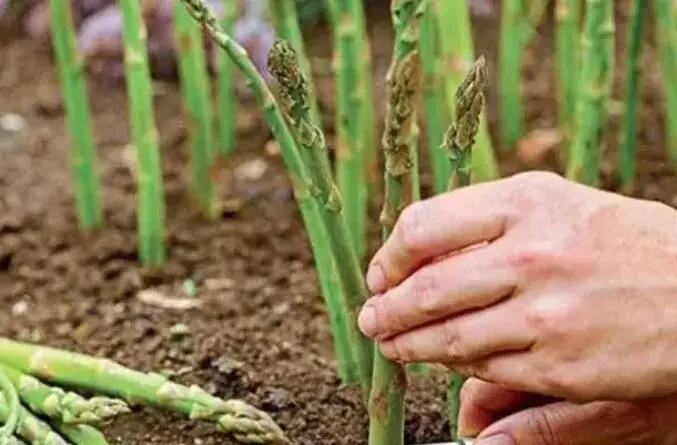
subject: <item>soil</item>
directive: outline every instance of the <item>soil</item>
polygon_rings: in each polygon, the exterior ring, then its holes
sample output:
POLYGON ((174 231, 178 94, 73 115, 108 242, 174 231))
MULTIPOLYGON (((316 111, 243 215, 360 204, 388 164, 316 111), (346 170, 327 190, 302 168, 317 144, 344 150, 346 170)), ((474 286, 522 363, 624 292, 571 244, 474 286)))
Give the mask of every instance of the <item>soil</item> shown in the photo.
MULTIPOLYGON (((0 48, 0 115, 15 113, 25 119, 22 131, 0 131, 0 335, 105 356, 142 371, 169 371, 179 383, 196 384, 220 396, 242 398, 269 412, 296 444, 354 445, 366 443, 367 417, 357 389, 340 384, 332 356, 331 337, 308 244, 280 157, 268 150, 271 135, 249 97, 240 97, 237 152, 221 176, 222 195, 231 205, 218 221, 204 221, 192 208, 189 194, 185 136, 175 82, 157 81, 155 97, 167 203, 167 239, 170 251, 168 262, 159 272, 140 267, 136 252, 134 179, 131 170, 126 104, 123 87, 97 78, 90 79, 92 110, 105 208, 106 227, 86 235, 77 226, 67 168, 67 143, 57 78, 47 49, 21 38, 0 48), (186 279, 196 284, 195 308, 178 310, 159 307, 140 300, 140 291, 155 291, 168 296, 186 297, 186 279), (180 338, 169 333, 176 323, 186 324, 190 332, 180 338), (262 175, 255 172, 260 165, 267 166, 262 175)), ((676 182, 666 162, 660 81, 652 36, 642 62, 645 68, 638 185, 634 195, 675 204, 676 182)), ((210 426, 144 407, 104 428, 111 444, 132 445, 160 444, 205 445, 235 443, 210 426)), ((547 20, 539 30, 541 37, 529 48, 524 67, 524 95, 527 130, 556 127, 552 26, 547 20)), ((412 445, 448 440, 443 375, 434 371, 430 376, 413 375, 407 403, 406 441, 412 445)), ((387 8, 374 2, 370 14, 378 109, 383 114, 383 78, 388 65, 392 41, 387 8)), ((318 65, 317 81, 328 129, 333 111, 331 78, 320 70, 327 67, 331 46, 325 25, 319 22, 309 30, 310 49, 318 65)), ((496 86, 498 18, 475 19, 476 48, 488 57, 493 82, 496 86)), ((605 188, 616 190, 617 184, 612 174, 619 114, 612 115, 605 164, 605 188)), ((552 156, 542 165, 521 166, 512 153, 501 152, 503 175, 529 168, 561 169, 552 156)), ((619 2, 618 65, 624 68, 625 2, 619 2)), ((492 135, 497 136, 497 89, 492 87, 489 93, 489 119, 492 135)), ((370 218, 376 222, 380 197, 374 194, 370 218)), ((621 98, 623 70, 618 70, 615 98, 621 98)), ((371 248, 378 244, 378 229, 372 225, 371 248)), ((429 174, 421 178, 429 191, 429 174)))

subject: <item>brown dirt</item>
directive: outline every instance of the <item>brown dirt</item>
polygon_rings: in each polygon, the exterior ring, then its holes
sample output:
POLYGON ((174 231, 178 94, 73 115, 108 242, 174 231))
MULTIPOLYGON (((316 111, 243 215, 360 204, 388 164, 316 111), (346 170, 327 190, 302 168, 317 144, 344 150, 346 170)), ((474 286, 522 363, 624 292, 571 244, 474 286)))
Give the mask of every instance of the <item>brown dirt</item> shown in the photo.
MULTIPOLYGON (((342 386, 336 377, 329 332, 309 248, 280 159, 262 151, 270 136, 259 114, 245 98, 240 112, 237 154, 231 164, 238 167, 254 159, 264 159, 269 168, 258 181, 235 176, 230 168, 222 176, 223 197, 240 199, 243 205, 214 222, 205 222, 190 208, 183 127, 175 84, 158 82, 156 100, 168 210, 169 261, 160 272, 141 268, 136 257, 134 184, 125 155, 129 137, 123 88, 92 78, 91 95, 107 225, 96 233, 85 235, 77 228, 67 170, 66 139, 58 97, 58 82, 47 52, 22 39, 0 49, 0 114, 17 113, 26 119, 26 130, 0 136, 0 335, 106 356, 141 370, 170 370, 181 383, 196 383, 220 396, 242 398, 270 412, 296 444, 356 445, 366 443, 366 414, 356 389, 342 386), (149 306, 136 298, 139 291, 154 288, 168 295, 182 295, 184 279, 196 282, 201 307, 183 312, 149 306), (168 333, 174 323, 186 323, 191 334, 177 340, 168 333)), ((650 48, 646 55, 645 104, 642 114, 640 182, 636 195, 672 203, 675 195, 675 181, 665 161, 662 106, 655 52, 650 48)), ((234 443, 207 425, 150 409, 142 409, 105 428, 111 444, 140 445, 148 444, 201 445, 234 443)), ((525 62, 527 128, 548 128, 556 125, 553 78, 551 23, 545 23, 525 62)), ((448 438, 442 380, 437 374, 431 378, 414 376, 408 398, 407 441, 412 444, 440 441, 448 438)), ((382 80, 389 61, 391 35, 384 6, 371 10, 378 103, 382 113, 382 80)), ((495 86, 497 19, 476 21, 477 48, 488 56, 495 86)), ((321 24, 312 30, 312 52, 326 61, 331 46, 321 24)), ((325 76, 317 76, 328 123, 331 124, 331 81, 325 76)), ((611 168, 619 117, 612 118, 606 171, 611 168)), ((491 133, 496 134, 496 88, 489 95, 491 133)), ((509 154, 502 154, 504 174, 523 169, 509 154)), ((618 24, 621 44, 625 20, 622 13, 618 24)), ((372 207, 373 221, 378 211, 377 196, 372 207)), ((606 187, 614 190, 615 182, 610 175, 606 187)), ((372 247, 379 241, 374 229, 372 247)))

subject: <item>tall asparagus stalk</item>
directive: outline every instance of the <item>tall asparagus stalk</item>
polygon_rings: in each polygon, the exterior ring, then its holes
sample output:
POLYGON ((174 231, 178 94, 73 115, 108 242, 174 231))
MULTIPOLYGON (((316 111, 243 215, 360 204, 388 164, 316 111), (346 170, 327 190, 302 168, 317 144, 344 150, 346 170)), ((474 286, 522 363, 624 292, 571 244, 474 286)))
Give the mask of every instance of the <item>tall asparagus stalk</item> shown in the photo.
POLYGON ((597 185, 600 178, 600 162, 608 100, 612 86, 614 62, 614 35, 613 2, 609 0, 586 0, 586 8, 584 32, 582 39, 582 60, 576 108, 575 125, 576 130, 567 172, 568 177, 592 185, 597 185))
MULTIPOLYGON (((485 59, 482 55, 475 63, 456 92, 456 113, 454 121, 446 133, 442 147, 448 154, 452 172, 451 178, 448 186, 449 190, 467 186, 471 184, 472 161, 472 150, 479 130, 482 113, 485 101, 484 90, 488 80, 488 76, 485 59)), ((448 382, 448 396, 450 429, 452 440, 458 440, 458 416, 460 408, 460 393, 464 380, 462 376, 450 371, 448 382)))
POLYGON ((555 12, 556 26, 555 34, 556 42, 556 58, 559 126, 566 143, 567 151, 573 137, 575 108, 577 88, 580 46, 580 23, 582 11, 582 0, 556 0, 556 8, 555 12))
POLYGON ((181 91, 183 98, 183 108, 190 146, 190 157, 191 189, 194 201, 201 212, 209 218, 215 218, 218 214, 213 177, 210 173, 214 159, 214 141, 211 104, 206 59, 203 43, 201 28, 192 18, 184 5, 177 1, 174 10, 175 45, 177 52, 181 91))
MULTIPOLYGON (((197 21, 201 23, 218 45, 226 51, 247 79, 252 90, 276 139, 280 146, 282 157, 294 188, 296 198, 300 205, 306 227, 323 223, 319 206, 326 205, 322 200, 299 151, 295 140, 270 90, 243 48, 238 45, 220 28, 212 11, 202 0, 181 0, 189 9, 197 21)), ((359 371, 360 380, 365 394, 369 393, 372 364, 371 358, 373 346, 371 342, 357 327, 357 316, 368 295, 368 291, 355 250, 350 242, 350 235, 341 214, 335 218, 335 227, 328 231, 337 264, 341 265, 340 276, 344 291, 345 305, 349 314, 347 326, 359 371)))
MULTIPOLYGON (((385 129, 382 142, 385 159, 385 200, 381 217, 384 240, 389 236, 402 210, 413 201, 412 191, 412 169, 414 162, 411 155, 414 132, 416 128, 416 98, 420 85, 420 62, 417 48, 419 35, 419 23, 427 5, 426 0, 393 0, 391 4, 391 12, 395 33, 395 39, 392 62, 387 77, 387 86, 388 96, 385 129)), ((375 355, 372 389, 369 405, 370 424, 369 433, 369 445, 402 445, 404 433, 404 400, 407 384, 406 372, 403 366, 386 359, 377 348, 375 355)))
POLYGON ((677 167, 677 91, 674 80, 677 75, 677 28, 677 7, 671 0, 655 0, 653 7, 655 18, 662 76, 663 92, 665 97, 666 117, 667 152, 672 165, 677 167))
POLYGON ((52 43, 59 71, 65 106, 66 118, 71 140, 69 157, 75 191, 77 213, 81 227, 89 229, 102 224, 102 214, 99 182, 89 109, 87 88, 83 62, 78 54, 71 4, 68 0, 49 0, 50 21, 52 33, 52 43))
POLYGON ((644 14, 646 7, 641 0, 634 0, 631 6, 627 35, 629 40, 627 45, 626 88, 626 103, 622 137, 619 151, 618 164, 619 172, 624 190, 628 192, 634 188, 635 176, 635 158, 637 139, 638 111, 640 91, 640 66, 639 59, 641 54, 644 20, 644 14))
POLYGON ((520 80, 521 59, 523 47, 521 31, 521 26, 523 19, 523 0, 507 0, 502 3, 501 10, 500 57, 499 63, 500 81, 499 89, 500 93, 500 105, 501 139, 504 146, 514 148, 521 134, 523 114, 521 101, 520 80))
POLYGON ((337 152, 336 175, 339 191, 345 202, 345 216, 359 259, 365 258, 366 250, 366 232, 367 188, 365 176, 365 169, 367 130, 365 119, 369 114, 365 109, 368 105, 367 95, 370 91, 367 85, 369 78, 362 63, 365 49, 361 39, 365 38, 367 32, 360 29, 360 24, 364 22, 361 0, 328 0, 333 25, 335 54, 334 65, 336 72, 336 92, 337 114, 336 118, 337 152))
MULTIPOLYGON (((235 122, 236 108, 234 81, 234 67, 230 58, 222 52, 218 50, 216 63, 217 69, 217 97, 218 135, 219 139, 218 152, 219 156, 225 158, 234 152, 235 148, 235 136, 236 126, 235 122)), ((230 0, 223 0, 223 16, 221 24, 226 33, 232 35, 238 16, 238 2, 230 0)))
POLYGON ((19 419, 19 400, 17 391, 8 375, 0 368, 0 395, 5 403, 5 413, 0 420, 1 427, 0 428, 0 442, 7 441, 13 434, 17 426, 19 419))
POLYGON ((337 263, 332 244, 326 242, 327 236, 342 236, 347 244, 351 241, 348 234, 342 234, 344 224, 340 221, 342 204, 340 196, 333 180, 322 131, 313 118, 310 106, 312 102, 309 85, 296 50, 285 40, 277 40, 270 53, 268 64, 269 71, 276 79, 281 87, 281 104, 287 118, 295 134, 305 164, 308 169, 318 197, 321 202, 321 212, 322 218, 319 224, 308 227, 323 294, 328 308, 340 373, 344 380, 353 381, 358 378, 355 360, 352 351, 347 323, 348 317, 343 300, 344 285, 340 275, 341 266, 337 263))
POLYGON ((450 168, 446 154, 441 148, 442 137, 446 118, 444 97, 441 93, 444 89, 443 74, 439 62, 439 46, 440 32, 435 17, 435 9, 438 5, 430 4, 421 20, 419 47, 423 77, 422 83, 426 116, 426 129, 430 162, 432 167, 434 189, 438 194, 446 189, 450 174, 450 168))
MULTIPOLYGON (((445 90, 447 102, 450 117, 455 113, 455 92, 458 85, 462 83, 467 71, 471 66, 476 57, 472 37, 470 17, 467 1, 436 0, 436 6, 437 18, 440 30, 444 30, 441 34, 441 45, 442 59, 445 64, 446 81, 445 90)), ((475 181, 491 180, 499 176, 499 171, 485 119, 481 123, 473 158, 473 177, 475 181)))
POLYGON ((136 148, 138 167, 138 197, 137 206, 140 253, 142 262, 149 265, 158 265, 163 263, 166 255, 164 242, 165 208, 163 187, 158 145, 158 139, 153 107, 152 87, 146 45, 146 30, 141 11, 141 3, 137 0, 119 0, 123 18, 123 32, 126 78, 129 106, 129 118, 133 142, 136 148))
POLYGON ((204 420, 215 424, 241 442, 245 443, 279 445, 290 445, 289 441, 280 429, 267 414, 239 400, 223 400, 210 395, 195 386, 187 387, 169 381, 159 374, 144 373, 132 370, 111 361, 81 354, 4 339, 0 337, 0 362, 47 382, 89 390, 126 400, 131 404, 139 402, 188 415, 192 419, 204 420))
MULTIPOLYGON (((312 71, 310 61, 306 54, 303 36, 296 8, 295 0, 269 0, 268 2, 276 31, 280 38, 289 42, 296 52, 301 71, 306 79, 312 79, 312 71)), ((321 120, 313 81, 307 82, 308 88, 308 103, 313 123, 317 126, 321 126, 321 120)))
POLYGON ((90 424, 94 425, 104 423, 119 415, 131 412, 126 403, 120 400, 103 397, 94 397, 88 400, 73 392, 67 392, 60 388, 48 386, 32 376, 23 373, 11 367, 0 364, 0 372, 4 372, 16 389, 19 397, 24 405, 36 414, 63 424, 90 424))

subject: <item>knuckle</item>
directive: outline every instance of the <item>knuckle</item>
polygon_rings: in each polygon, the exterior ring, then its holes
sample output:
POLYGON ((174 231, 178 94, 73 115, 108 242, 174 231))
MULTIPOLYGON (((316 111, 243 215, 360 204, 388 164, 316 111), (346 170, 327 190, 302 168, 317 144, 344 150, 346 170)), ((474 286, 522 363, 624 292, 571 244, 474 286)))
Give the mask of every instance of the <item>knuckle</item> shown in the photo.
POLYGON ((514 182, 520 185, 535 186, 552 185, 562 180, 562 178, 556 173, 548 171, 528 171, 515 174, 511 178, 514 182))
POLYGON ((402 324, 400 318, 389 303, 386 298, 381 298, 373 304, 374 311, 378 326, 386 333, 397 331, 400 329, 402 324))
POLYGON ((564 254, 560 248, 549 242, 543 242, 532 244, 519 249, 508 257, 508 261, 515 269, 523 271, 532 271, 548 269, 549 270, 557 266, 561 258, 564 254))
POLYGON ((425 235, 425 222, 426 222, 424 206, 420 201, 407 207, 402 211, 395 229, 397 238, 402 249, 407 254, 413 254, 420 249, 421 241, 425 235))
POLYGON ((436 289, 439 284, 439 280, 436 274, 427 270, 423 270, 411 277, 410 289, 412 301, 416 302, 416 307, 421 316, 428 317, 436 317, 440 315, 439 301, 436 297, 436 289))
POLYGON ((393 361, 400 362, 406 362, 410 360, 411 352, 398 336, 387 343, 383 349, 383 353, 385 357, 393 361))
POLYGON ((565 398, 573 400, 583 400, 587 398, 585 394, 581 390, 582 386, 578 380, 575 373, 570 367, 564 366, 554 366, 549 368, 546 372, 542 373, 540 379, 541 385, 546 393, 553 396, 565 398))
POLYGON ((526 310, 525 316, 528 324, 544 339, 559 339, 567 334, 576 321, 578 311, 577 304, 573 298, 542 298, 531 304, 526 310))
POLYGON ((463 342, 460 332, 456 323, 454 323, 452 319, 450 319, 443 323, 443 339, 442 337, 445 353, 445 361, 449 363, 460 362, 468 362, 470 357, 467 349, 463 342))
POLYGON ((563 438, 558 435, 553 425, 552 417, 549 411, 539 409, 531 410, 526 424, 528 431, 530 431, 530 437, 533 438, 533 445, 563 445, 563 438))

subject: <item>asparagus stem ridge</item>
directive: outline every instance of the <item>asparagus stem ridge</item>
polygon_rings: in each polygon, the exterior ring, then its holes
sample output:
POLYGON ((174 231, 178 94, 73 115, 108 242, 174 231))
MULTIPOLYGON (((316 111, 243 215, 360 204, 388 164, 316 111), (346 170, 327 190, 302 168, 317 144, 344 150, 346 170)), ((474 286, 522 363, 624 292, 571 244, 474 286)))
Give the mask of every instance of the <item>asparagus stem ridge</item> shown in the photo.
POLYGON ((3 369, 0 369, 0 394, 5 402, 6 411, 0 423, 4 425, 0 429, 0 442, 4 441, 8 441, 13 434, 17 426, 19 418, 19 398, 15 387, 9 377, 4 371, 3 369))

